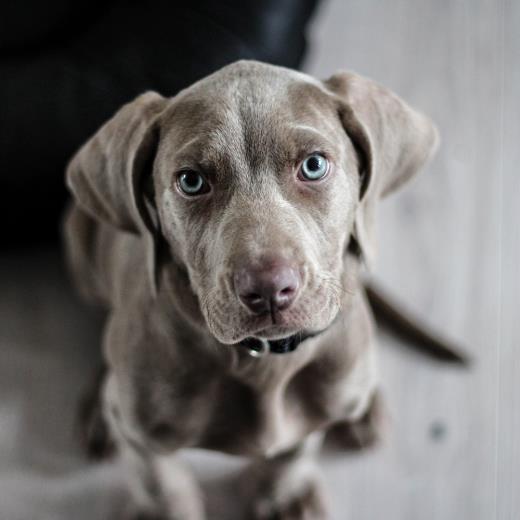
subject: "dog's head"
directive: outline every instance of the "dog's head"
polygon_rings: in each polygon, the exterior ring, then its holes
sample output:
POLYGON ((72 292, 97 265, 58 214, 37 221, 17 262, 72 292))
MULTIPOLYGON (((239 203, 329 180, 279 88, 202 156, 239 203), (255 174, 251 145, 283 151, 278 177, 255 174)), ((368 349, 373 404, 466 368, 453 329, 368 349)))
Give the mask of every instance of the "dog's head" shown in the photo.
POLYGON ((374 212, 377 201, 417 172, 434 150, 438 136, 430 121, 387 90, 369 80, 351 73, 340 73, 323 82, 294 71, 255 62, 237 62, 220 70, 169 99, 148 92, 121 109, 78 153, 68 168, 68 184, 81 207, 94 217, 129 232, 142 234, 148 250, 148 269, 152 288, 156 281, 156 254, 158 238, 167 242, 173 259, 184 266, 211 333, 223 343, 234 343, 251 336, 273 339, 289 336, 303 329, 322 330, 334 319, 348 291, 345 257, 350 244, 369 262, 374 252, 374 212))

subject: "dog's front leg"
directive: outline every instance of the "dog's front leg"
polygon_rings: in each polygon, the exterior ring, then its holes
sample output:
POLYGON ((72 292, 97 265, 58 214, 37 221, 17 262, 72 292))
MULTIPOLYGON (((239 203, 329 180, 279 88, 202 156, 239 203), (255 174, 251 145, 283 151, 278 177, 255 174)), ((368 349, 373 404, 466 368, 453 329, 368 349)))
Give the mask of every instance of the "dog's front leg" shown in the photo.
POLYGON ((110 429, 123 463, 131 495, 131 501, 125 509, 123 516, 123 520, 204 520, 205 516, 202 498, 198 484, 188 469, 178 459, 175 453, 161 454, 147 447, 146 443, 137 439, 130 426, 114 401, 116 380, 113 375, 108 377, 105 387, 104 398, 104 406, 110 429))
POLYGON ((125 516, 131 520, 203 520, 205 517, 202 498, 199 487, 192 474, 178 459, 175 454, 164 456, 151 455, 138 452, 131 447, 127 446, 124 458, 129 471, 130 486, 133 501, 128 508, 125 516))
POLYGON ((323 432, 313 432, 303 442, 291 450, 270 458, 262 459, 254 462, 247 469, 243 481, 245 486, 246 498, 249 508, 249 517, 258 520, 276 519, 280 520, 322 520, 328 517, 324 506, 323 489, 315 457, 321 446, 323 438, 323 432))
POLYGON ((366 450, 378 445, 384 437, 384 434, 388 427, 388 419, 381 394, 381 390, 374 391, 365 412, 358 417, 341 420, 332 424, 327 431, 327 443, 333 447, 350 451, 366 450))

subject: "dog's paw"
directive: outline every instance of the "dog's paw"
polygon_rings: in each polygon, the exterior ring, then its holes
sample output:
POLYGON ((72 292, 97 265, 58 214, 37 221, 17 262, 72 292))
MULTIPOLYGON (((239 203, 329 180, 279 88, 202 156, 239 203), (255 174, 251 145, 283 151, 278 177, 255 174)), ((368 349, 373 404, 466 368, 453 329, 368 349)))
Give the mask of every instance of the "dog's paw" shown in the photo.
POLYGON ((363 416, 358 420, 354 422, 346 420, 340 421, 332 425, 327 432, 326 442, 328 446, 349 451, 354 451, 365 450, 374 447, 382 440, 384 432, 386 428, 386 415, 382 398, 378 390, 373 397, 369 407, 363 416))
POLYGON ((281 493, 276 493, 276 495, 264 496, 260 495, 253 501, 251 515, 254 520, 326 520, 328 517, 322 490, 318 483, 313 481, 308 483, 295 493, 291 493, 286 496, 281 493))

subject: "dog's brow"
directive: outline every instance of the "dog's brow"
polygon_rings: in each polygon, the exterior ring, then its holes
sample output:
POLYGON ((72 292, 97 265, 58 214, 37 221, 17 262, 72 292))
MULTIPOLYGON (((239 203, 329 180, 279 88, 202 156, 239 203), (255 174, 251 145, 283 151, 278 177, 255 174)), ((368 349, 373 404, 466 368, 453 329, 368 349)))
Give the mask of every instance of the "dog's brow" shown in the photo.
POLYGON ((330 139, 324 134, 312 126, 303 124, 293 124, 289 126, 289 128, 295 142, 305 143, 309 146, 316 146, 319 148, 330 149, 334 148, 334 146, 330 139))
POLYGON ((322 139, 325 139, 325 136, 314 127, 309 125, 301 124, 293 124, 288 127, 293 130, 302 131, 302 133, 306 133, 309 132, 322 139))
POLYGON ((176 151, 177 154, 180 154, 187 151, 185 150, 188 149, 188 155, 189 153, 189 148, 195 149, 199 147, 196 145, 200 145, 201 139, 199 136, 194 136, 194 137, 181 145, 176 151))
POLYGON ((289 125, 289 128, 292 132, 295 137, 305 140, 315 140, 321 142, 327 143, 331 140, 327 136, 315 128, 309 125, 299 124, 289 125))

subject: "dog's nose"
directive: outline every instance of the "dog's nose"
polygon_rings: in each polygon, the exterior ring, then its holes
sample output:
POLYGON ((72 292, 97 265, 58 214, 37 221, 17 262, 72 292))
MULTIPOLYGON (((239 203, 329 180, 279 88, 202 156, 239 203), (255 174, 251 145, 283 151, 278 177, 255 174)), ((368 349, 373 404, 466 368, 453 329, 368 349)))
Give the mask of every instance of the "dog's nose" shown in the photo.
POLYGON ((296 298, 298 294, 301 283, 299 272, 294 266, 282 261, 272 261, 257 268, 239 268, 234 275, 234 283, 236 294, 243 305, 255 314, 261 314, 269 312, 279 311, 289 308, 296 298))

